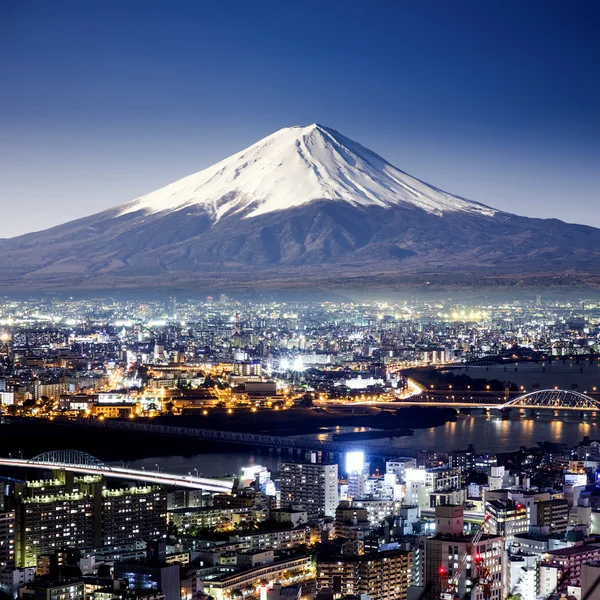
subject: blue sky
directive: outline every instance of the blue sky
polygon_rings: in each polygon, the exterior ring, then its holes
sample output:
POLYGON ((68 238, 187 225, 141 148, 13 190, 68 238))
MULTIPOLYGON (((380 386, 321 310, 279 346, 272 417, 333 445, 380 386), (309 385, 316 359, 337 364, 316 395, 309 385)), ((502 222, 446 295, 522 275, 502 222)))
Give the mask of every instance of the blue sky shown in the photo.
POLYGON ((402 169, 448 191, 516 213, 600 225, 600 3, 539 1, 376 1, 202 1, 23 0, 0 2, 0 217, 2 238, 41 229, 125 202, 211 164, 285 126, 318 122, 333 128, 371 148, 402 169))

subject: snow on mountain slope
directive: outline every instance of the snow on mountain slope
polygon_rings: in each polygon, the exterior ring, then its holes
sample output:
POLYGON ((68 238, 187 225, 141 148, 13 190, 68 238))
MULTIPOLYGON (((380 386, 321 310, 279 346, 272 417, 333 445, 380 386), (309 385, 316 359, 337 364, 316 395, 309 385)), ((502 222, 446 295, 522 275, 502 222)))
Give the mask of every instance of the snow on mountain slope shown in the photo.
POLYGON ((124 205, 118 214, 123 215, 141 210, 149 214, 176 211, 193 206, 204 208, 214 221, 237 213, 242 218, 250 218, 272 212, 301 206, 315 200, 341 200, 356 206, 377 206, 387 208, 397 206, 414 207, 439 216, 447 212, 463 212, 491 217, 498 212, 484 205, 453 196, 416 179, 401 171, 368 149, 331 129, 314 124, 310 126, 283 128, 246 149, 198 173, 191 175, 124 205))
POLYGON ((485 280, 494 286, 531 284, 530 274, 549 285, 600 285, 600 229, 564 223, 553 219, 533 219, 502 212, 446 193, 404 173, 374 153, 333 130, 317 125, 283 129, 216 165, 126 204, 42 231, 0 241, 0 277, 5 289, 106 289, 171 286, 181 289, 314 289, 315 285, 370 289, 377 285, 385 289, 417 282, 471 286, 485 280))

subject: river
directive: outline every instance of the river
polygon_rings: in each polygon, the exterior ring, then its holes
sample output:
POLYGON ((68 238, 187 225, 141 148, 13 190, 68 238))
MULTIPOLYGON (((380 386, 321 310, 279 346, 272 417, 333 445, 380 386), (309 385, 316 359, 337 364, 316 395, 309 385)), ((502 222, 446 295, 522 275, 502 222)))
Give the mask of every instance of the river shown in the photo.
MULTIPOLYGON (((457 420, 436 428, 416 430, 413 436, 362 441, 367 456, 369 446, 390 443, 397 448, 432 449, 443 452, 466 448, 469 443, 473 443, 477 452, 482 453, 506 452, 516 450, 521 446, 533 446, 542 441, 563 442, 574 445, 586 436, 595 439, 600 438, 600 423, 591 420, 591 414, 584 418, 577 412, 563 412, 556 416, 550 412, 541 412, 537 416, 525 418, 515 411, 508 420, 494 414, 488 415, 481 413, 469 415, 459 415, 457 420)), ((132 468, 158 469, 173 473, 196 474, 195 469, 207 477, 238 473, 243 466, 259 464, 277 472, 282 460, 292 460, 287 453, 260 449, 237 452, 213 453, 208 445, 205 452, 191 456, 152 457, 127 463, 132 468)), ((345 428, 307 436, 312 438, 329 439, 335 431, 350 431, 345 428)))

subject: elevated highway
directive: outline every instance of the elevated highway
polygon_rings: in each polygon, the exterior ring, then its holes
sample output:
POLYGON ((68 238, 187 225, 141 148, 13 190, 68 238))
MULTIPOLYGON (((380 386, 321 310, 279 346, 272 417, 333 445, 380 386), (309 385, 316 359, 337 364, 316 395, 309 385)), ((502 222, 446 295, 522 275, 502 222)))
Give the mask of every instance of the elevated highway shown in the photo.
POLYGON ((104 477, 135 481, 189 489, 199 489, 219 493, 231 493, 233 486, 233 480, 222 480, 172 474, 156 471, 136 470, 109 466, 93 456, 74 450, 63 450, 44 453, 32 459, 0 457, 0 466, 29 469, 54 470, 64 470, 87 475, 100 475, 104 477))

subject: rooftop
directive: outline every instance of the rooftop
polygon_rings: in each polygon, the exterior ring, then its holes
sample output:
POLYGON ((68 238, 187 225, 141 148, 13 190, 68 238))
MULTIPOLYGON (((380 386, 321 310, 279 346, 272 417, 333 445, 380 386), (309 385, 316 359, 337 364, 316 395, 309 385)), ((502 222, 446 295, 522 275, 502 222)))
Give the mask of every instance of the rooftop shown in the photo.
POLYGON ((600 544, 596 543, 597 544, 589 544, 559 549, 550 551, 545 553, 554 556, 567 556, 588 553, 586 552, 600 551, 600 544))

